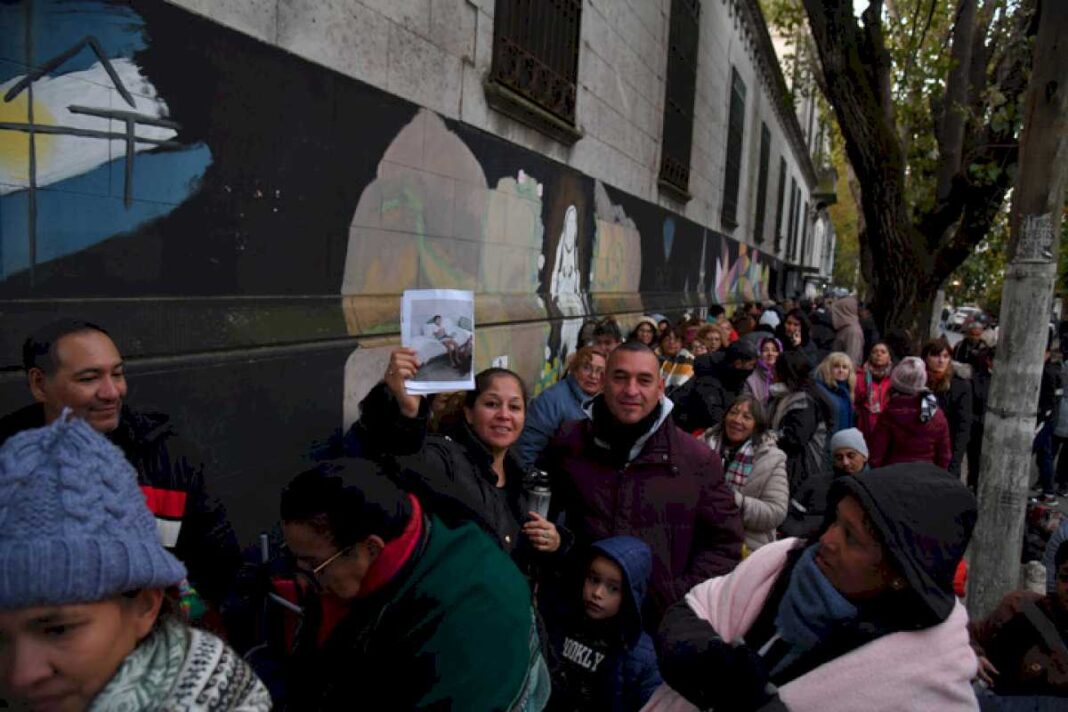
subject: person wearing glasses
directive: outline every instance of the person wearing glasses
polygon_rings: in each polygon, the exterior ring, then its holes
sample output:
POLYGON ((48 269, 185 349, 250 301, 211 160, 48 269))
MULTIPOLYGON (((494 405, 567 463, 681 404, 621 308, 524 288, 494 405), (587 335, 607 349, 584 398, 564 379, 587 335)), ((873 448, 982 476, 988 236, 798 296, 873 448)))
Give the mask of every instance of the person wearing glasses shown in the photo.
POLYGON ((452 528, 425 510, 419 498, 398 488, 371 460, 351 459, 322 464, 295 477, 282 493, 280 511, 285 541, 294 563, 317 592, 305 605, 302 625, 286 670, 287 686, 277 709, 385 709, 536 710, 544 708, 549 692, 548 670, 543 659, 527 581, 504 553, 470 521, 452 528))
POLYGON ((605 353, 593 347, 583 347, 577 351, 565 378, 548 388, 532 400, 529 406, 523 431, 513 449, 517 460, 525 471, 532 467, 552 437, 565 422, 585 419, 584 405, 603 389, 606 359, 605 353))

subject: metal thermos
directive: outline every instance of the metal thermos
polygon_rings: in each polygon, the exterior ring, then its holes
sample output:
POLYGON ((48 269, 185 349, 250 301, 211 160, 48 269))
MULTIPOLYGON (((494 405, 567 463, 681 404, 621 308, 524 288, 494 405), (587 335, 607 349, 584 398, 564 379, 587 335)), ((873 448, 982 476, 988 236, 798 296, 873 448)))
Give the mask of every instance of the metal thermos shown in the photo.
POLYGON ((535 512, 544 518, 548 517, 551 498, 551 492, 548 475, 544 470, 532 469, 527 473, 525 485, 528 510, 535 512))

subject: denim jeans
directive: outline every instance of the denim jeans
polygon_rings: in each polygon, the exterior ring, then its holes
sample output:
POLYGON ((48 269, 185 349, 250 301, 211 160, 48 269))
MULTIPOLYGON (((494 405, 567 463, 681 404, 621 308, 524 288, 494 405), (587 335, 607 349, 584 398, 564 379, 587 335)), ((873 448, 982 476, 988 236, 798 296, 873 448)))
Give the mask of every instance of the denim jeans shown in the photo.
POLYGON ((1035 438, 1033 444, 1033 452, 1036 456, 1040 482, 1044 494, 1054 494, 1056 489, 1054 483, 1054 439, 1055 419, 1049 418, 1042 426, 1035 438))

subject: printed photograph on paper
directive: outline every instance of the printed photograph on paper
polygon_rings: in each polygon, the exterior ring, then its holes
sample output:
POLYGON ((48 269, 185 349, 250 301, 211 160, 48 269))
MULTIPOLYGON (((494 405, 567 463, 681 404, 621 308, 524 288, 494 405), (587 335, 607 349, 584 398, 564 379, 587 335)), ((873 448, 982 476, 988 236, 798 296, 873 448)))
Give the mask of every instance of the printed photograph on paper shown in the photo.
POLYGON ((438 289, 434 290, 407 290, 403 293, 401 308, 401 323, 402 345, 416 351, 420 367, 414 378, 407 381, 407 391, 411 394, 423 394, 474 389, 473 353, 474 349, 474 297, 472 291, 438 289))

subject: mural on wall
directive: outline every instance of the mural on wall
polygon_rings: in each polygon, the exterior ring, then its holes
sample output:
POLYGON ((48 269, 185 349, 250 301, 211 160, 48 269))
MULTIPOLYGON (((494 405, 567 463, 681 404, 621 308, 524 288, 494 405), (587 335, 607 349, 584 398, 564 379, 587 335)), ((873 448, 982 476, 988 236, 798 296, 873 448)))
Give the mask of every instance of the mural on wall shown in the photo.
MULTIPOLYGON (((343 393, 313 393, 308 401, 336 403, 343 424, 351 423, 359 399, 381 375, 387 341, 396 334, 401 290, 411 287, 471 289, 478 293, 476 367, 503 355, 535 394, 557 380, 577 347, 581 323, 594 312, 623 314, 623 325, 645 310, 672 311, 769 295, 776 261, 700 225, 490 134, 441 116, 166 3, 42 0, 0 3, 0 24, 6 31, 0 60, 0 299, 16 305, 35 300, 112 299, 114 320, 152 351, 154 334, 174 340, 167 354, 360 337, 367 346, 345 354, 343 393), (181 334, 182 300, 205 297, 249 304, 249 316, 200 323, 204 341, 181 334), (131 300, 152 305, 144 317, 128 318, 131 300), (296 313, 278 308, 289 300, 302 306, 296 313)), ((16 364, 21 333, 0 335, 5 367, 16 364)), ((29 308, 4 304, 5 315, 29 308)))
MULTIPOLYGON (((58 0, 34 0, 37 19, 29 33, 4 32, 12 56, 0 63, 0 279, 34 269, 37 264, 75 253, 118 233, 131 230, 146 221, 166 214, 197 189, 199 179, 211 160, 211 153, 203 143, 182 141, 180 124, 170 119, 168 106, 136 60, 136 54, 145 48, 144 22, 132 9, 104 2, 63 3, 58 0)), ((0 5, 0 28, 18 28, 25 9, 18 3, 0 5)))

